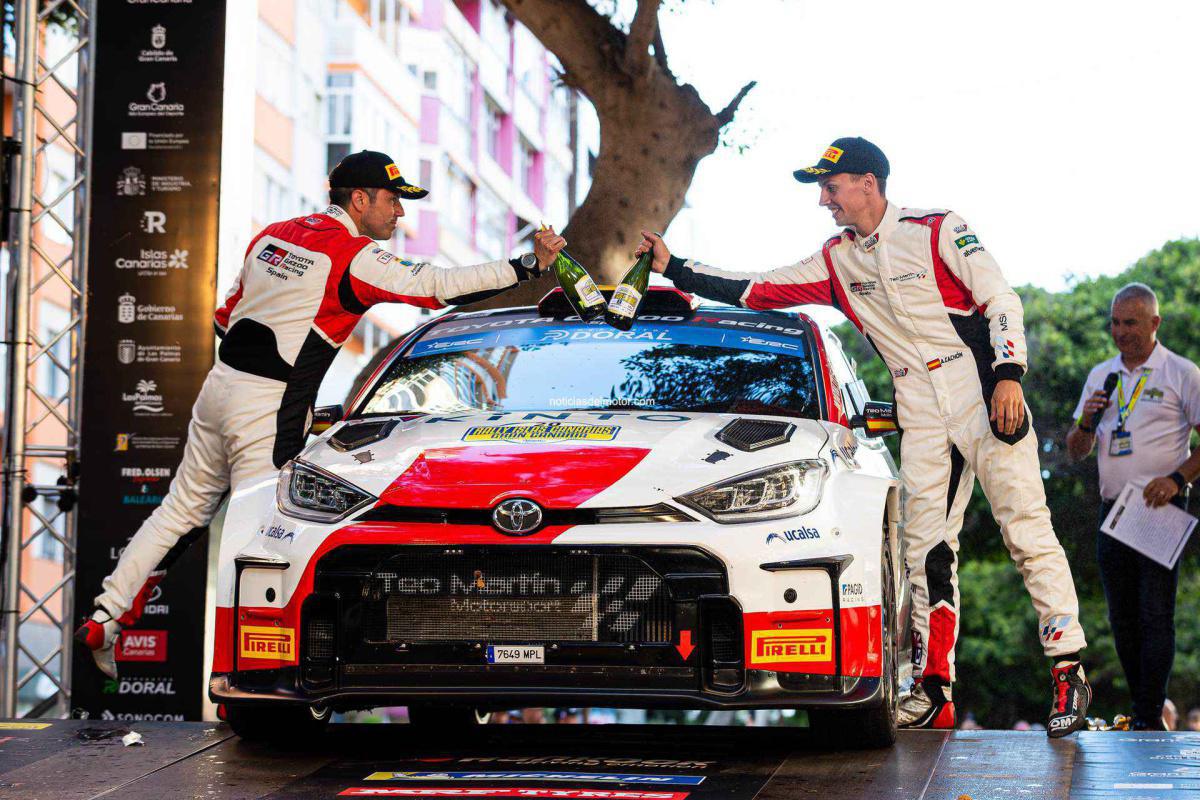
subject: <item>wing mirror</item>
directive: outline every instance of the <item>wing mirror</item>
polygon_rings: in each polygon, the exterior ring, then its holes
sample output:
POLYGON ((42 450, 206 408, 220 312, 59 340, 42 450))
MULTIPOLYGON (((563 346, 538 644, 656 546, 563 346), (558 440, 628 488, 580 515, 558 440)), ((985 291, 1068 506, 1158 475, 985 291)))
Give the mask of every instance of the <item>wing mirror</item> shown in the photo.
POLYGON ((851 429, 862 429, 868 438, 879 438, 899 431, 894 405, 890 403, 874 401, 868 401, 864 403, 862 413, 851 416, 850 423, 851 429))
POLYGON ((326 431, 343 418, 344 414, 343 405, 333 405, 313 408, 308 434, 318 435, 326 431))

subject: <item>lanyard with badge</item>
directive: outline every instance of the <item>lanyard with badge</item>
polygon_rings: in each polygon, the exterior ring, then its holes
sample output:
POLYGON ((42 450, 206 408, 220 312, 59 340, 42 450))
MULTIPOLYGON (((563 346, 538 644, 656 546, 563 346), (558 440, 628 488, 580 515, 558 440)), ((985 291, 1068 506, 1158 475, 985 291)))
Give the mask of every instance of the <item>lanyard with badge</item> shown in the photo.
POLYGON ((1132 433, 1126 430, 1126 423, 1141 396, 1149 375, 1149 370, 1145 370, 1136 383, 1128 401, 1126 401, 1123 390, 1122 377, 1118 377, 1117 390, 1118 404, 1117 409, 1118 423, 1112 433, 1110 441, 1110 456, 1125 456, 1133 453, 1132 433))

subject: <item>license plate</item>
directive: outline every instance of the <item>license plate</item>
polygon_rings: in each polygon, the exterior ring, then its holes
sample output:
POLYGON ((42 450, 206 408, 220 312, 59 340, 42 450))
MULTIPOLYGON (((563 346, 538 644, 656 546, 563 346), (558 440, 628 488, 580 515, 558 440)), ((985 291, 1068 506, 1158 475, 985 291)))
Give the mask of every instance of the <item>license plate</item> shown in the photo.
POLYGON ((487 649, 487 662, 493 664, 544 664, 544 646, 499 646, 489 645, 487 649))

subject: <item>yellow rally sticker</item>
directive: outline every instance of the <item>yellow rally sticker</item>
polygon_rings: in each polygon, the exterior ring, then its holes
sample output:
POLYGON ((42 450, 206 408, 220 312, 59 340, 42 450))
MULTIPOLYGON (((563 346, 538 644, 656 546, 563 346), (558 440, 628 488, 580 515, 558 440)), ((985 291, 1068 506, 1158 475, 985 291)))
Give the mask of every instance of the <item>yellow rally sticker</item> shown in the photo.
POLYGON ((824 662, 832 659, 832 630, 794 630, 752 631, 751 665, 762 664, 804 662, 824 662))
POLYGON ((295 632, 293 628, 262 626, 244 626, 240 629, 240 657, 250 659, 291 660, 295 658, 295 632))
POLYGON ((398 167, 393 163, 386 165, 385 169, 389 179, 393 180, 399 177, 401 173, 398 167))
POLYGON ((0 730, 42 730, 51 727, 51 723, 45 722, 0 722, 0 730))
POLYGON ((804 167, 801 171, 811 174, 815 174, 817 175, 829 173, 831 171, 828 169, 816 167, 804 167))
POLYGON ((842 149, 835 147, 829 146, 821 158, 837 164, 844 152, 842 149))
POLYGON ((515 441, 612 441, 615 437, 621 426, 591 425, 574 425, 554 423, 540 423, 525 425, 478 426, 470 428, 463 437, 464 442, 515 441))

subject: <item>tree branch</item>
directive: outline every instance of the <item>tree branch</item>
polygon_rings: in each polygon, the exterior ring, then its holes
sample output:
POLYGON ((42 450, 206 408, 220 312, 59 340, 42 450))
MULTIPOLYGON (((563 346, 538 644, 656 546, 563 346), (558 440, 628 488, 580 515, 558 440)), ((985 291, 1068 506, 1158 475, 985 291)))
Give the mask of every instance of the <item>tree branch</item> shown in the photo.
POLYGON ((638 0, 637 9, 627 37, 624 60, 627 71, 634 76, 643 75, 649 67, 650 61, 649 48, 658 31, 658 12, 661 0, 638 0))
POLYGON ((668 59, 662 37, 661 31, 661 27, 656 26, 655 34, 653 43, 655 59, 662 70, 668 77, 675 78, 674 74, 671 70, 668 64, 668 59))
POLYGON ((718 127, 722 128, 732 120, 739 106, 746 96, 756 85, 757 81, 751 81, 743 86, 731 101, 719 112, 715 116, 719 124, 718 127))

